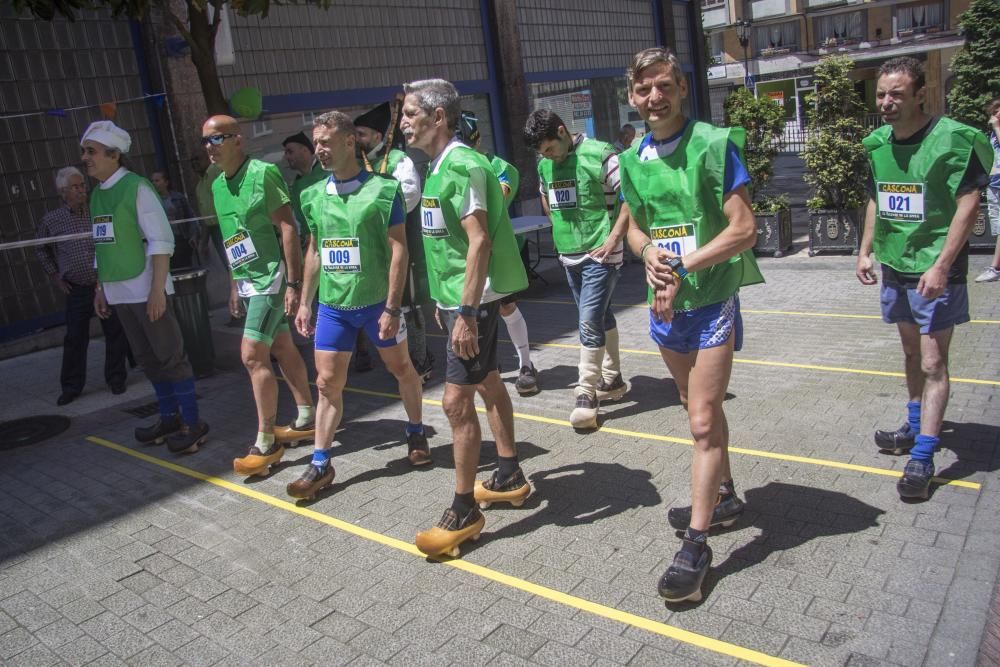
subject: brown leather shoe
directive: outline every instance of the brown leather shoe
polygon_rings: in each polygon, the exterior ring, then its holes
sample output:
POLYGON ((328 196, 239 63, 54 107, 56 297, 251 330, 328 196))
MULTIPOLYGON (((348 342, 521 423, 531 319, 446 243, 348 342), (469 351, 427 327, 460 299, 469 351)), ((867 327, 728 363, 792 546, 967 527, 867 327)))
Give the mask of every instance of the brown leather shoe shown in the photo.
POLYGON ((408 460, 412 466, 420 466, 432 464, 433 462, 425 434, 422 432, 418 434, 411 433, 407 435, 408 453, 408 460))
POLYGON ((335 477, 334 465, 328 464, 323 471, 310 463, 299 479, 287 485, 286 490, 287 494, 295 499, 314 500, 317 493, 332 485, 335 477))

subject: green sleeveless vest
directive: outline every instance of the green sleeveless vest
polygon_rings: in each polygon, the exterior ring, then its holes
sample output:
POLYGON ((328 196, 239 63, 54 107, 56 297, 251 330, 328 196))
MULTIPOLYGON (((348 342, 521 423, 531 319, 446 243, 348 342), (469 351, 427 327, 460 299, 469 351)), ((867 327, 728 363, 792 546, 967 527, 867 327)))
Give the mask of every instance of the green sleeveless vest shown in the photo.
POLYGON ((155 192, 153 186, 144 178, 132 172, 127 172, 115 185, 106 190, 96 189, 91 194, 89 208, 91 217, 98 277, 101 282, 118 282, 135 278, 145 270, 146 260, 144 241, 138 222, 136 208, 136 199, 139 186, 144 184, 155 192))
POLYGON ((302 192, 302 208, 315 239, 315 244, 321 260, 320 303, 339 308, 353 309, 384 302, 388 293, 388 277, 391 258, 387 237, 392 206, 394 201, 401 196, 400 186, 396 180, 369 176, 359 189, 347 195, 327 194, 327 182, 316 183, 302 192))
POLYGON ((922 273, 929 269, 941 254, 957 206, 956 193, 966 171, 970 159, 979 159, 988 174, 992 160, 992 150, 984 135, 973 128, 943 116, 919 144, 903 145, 891 143, 892 126, 885 125, 875 130, 864 139, 863 143, 868 154, 876 189, 876 221, 873 246, 878 261, 902 273, 922 273))
POLYGON ((525 270, 519 255, 510 220, 504 205, 501 188, 486 157, 465 146, 451 144, 435 170, 427 172, 421 203, 421 216, 424 247, 427 260, 431 296, 444 307, 458 307, 461 303, 469 244, 467 236, 460 223, 459 213, 470 182, 469 172, 476 169, 484 170, 487 187, 487 230, 492 242, 488 271, 490 285, 495 292, 503 294, 512 293, 526 288, 528 283, 525 270))
MULTIPOLYGON (((385 158, 385 154, 378 156, 375 160, 371 160, 372 173, 392 177, 396 168, 400 162, 407 155, 403 151, 392 147, 388 152, 388 157, 384 173, 382 170, 382 165, 385 158)), ((359 165, 362 170, 366 170, 363 158, 359 160, 359 165)))
MULTIPOLYGON (((682 256, 708 243, 727 227, 728 221, 722 210, 727 143, 731 140, 742 154, 745 134, 742 128, 717 128, 702 122, 692 122, 689 126, 673 154, 661 159, 640 161, 636 145, 619 156, 623 196, 639 226, 657 246, 682 256)), ((682 282, 673 302, 675 309, 689 310, 724 301, 741 287, 765 281, 751 252, 747 250, 721 263, 689 274, 682 282)), ((652 289, 647 296, 652 302, 652 289)))
POLYGON ((213 182, 213 195, 218 220, 233 278, 237 280, 249 280, 257 290, 266 290, 273 282, 282 258, 276 231, 267 208, 265 189, 265 172, 271 170, 278 171, 274 165, 254 159, 248 159, 234 177, 230 179, 223 173, 213 182))
POLYGON ((520 179, 519 172, 515 166, 508 162, 497 156, 493 156, 490 161, 492 169, 498 178, 505 174, 511 191, 505 196, 504 201, 505 206, 509 207, 512 203, 518 192, 520 179))
POLYGON ((585 139, 558 165, 552 160, 543 158, 538 165, 539 176, 546 189, 555 246, 560 255, 587 252, 599 246, 608 238, 613 222, 609 216, 601 174, 604 161, 607 156, 614 153, 614 149, 607 143, 591 139, 585 139))

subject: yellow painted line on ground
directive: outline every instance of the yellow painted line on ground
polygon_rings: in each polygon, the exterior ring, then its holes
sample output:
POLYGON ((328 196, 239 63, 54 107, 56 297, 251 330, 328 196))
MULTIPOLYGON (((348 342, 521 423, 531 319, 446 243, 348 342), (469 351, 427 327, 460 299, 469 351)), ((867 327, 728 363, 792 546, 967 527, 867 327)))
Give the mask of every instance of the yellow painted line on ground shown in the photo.
MULTIPOLYGON (((703 649, 761 665, 779 667, 796 667, 800 664, 678 628, 660 622, 603 605, 460 559, 440 560, 444 565, 523 591, 554 602, 673 639, 703 649)), ((421 558, 426 558, 414 545, 361 527, 330 516, 202 472, 148 455, 96 436, 87 436, 87 441, 191 478, 213 485, 334 528, 350 534, 421 558)))
MULTIPOLYGON (((898 471, 831 460, 800 456, 776 452, 729 446, 729 452, 762 458, 814 465, 897 478, 901 477, 902 473, 898 471)), ((601 425, 596 431, 627 437, 693 446, 693 441, 689 439, 622 429, 601 425)), ((514 417, 528 421, 573 428, 569 421, 514 411, 514 417)), ((938 484, 971 489, 978 491, 982 488, 980 483, 936 477, 932 479, 938 484)), ((349 387, 345 387, 345 391, 360 394, 400 400, 399 394, 349 387)), ((434 399, 424 398, 423 403, 430 405, 442 406, 442 402, 434 399)), ((486 409, 476 406, 477 412, 485 414, 486 409)))
MULTIPOLYGON (((735 357, 734 363, 818 371, 829 372, 899 378, 905 378, 905 374, 901 372, 873 370, 799 363, 758 360, 735 357)), ((970 384, 990 386, 1000 386, 1000 380, 985 380, 969 378, 952 377, 949 382, 961 384, 970 384)), ((577 344, 530 342, 531 346, 578 350, 581 347, 577 344)), ((661 357, 659 350, 647 350, 627 348, 620 348, 620 352, 634 354, 661 357)), ((444 334, 429 334, 425 336, 444 338, 444 334)), ((509 339, 499 338, 499 342, 512 343, 509 339)))
MULTIPOLYGON (((796 311, 791 311, 741 308, 741 313, 748 314, 775 315, 826 318, 874 320, 882 321, 882 317, 878 315, 796 311)), ((575 302, 567 300, 518 299, 519 302, 575 306, 575 302)), ((622 308, 648 308, 648 304, 643 302, 634 304, 620 303, 612 303, 612 306, 622 308)), ((978 324, 989 324, 993 325, 1000 324, 1000 320, 982 319, 972 319, 969 323, 978 324)))

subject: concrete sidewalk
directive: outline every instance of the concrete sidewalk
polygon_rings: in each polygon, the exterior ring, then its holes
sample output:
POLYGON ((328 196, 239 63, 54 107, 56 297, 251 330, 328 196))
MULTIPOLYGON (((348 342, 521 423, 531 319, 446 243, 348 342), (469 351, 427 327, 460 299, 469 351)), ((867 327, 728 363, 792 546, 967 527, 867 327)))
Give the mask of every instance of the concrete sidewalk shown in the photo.
MULTIPOLYGON (((905 459, 877 453, 871 431, 899 425, 906 401, 896 332, 878 319, 878 291, 856 283, 852 257, 799 255, 760 262, 769 283, 742 291, 746 335, 726 400, 737 489, 748 505, 742 522, 709 538, 716 558, 700 604, 664 605, 655 587, 679 543, 666 521, 666 508, 689 501, 690 433, 675 388, 649 339, 640 266, 628 265, 615 297, 629 395, 602 407, 602 430, 580 435, 567 425, 578 358, 574 307, 564 278, 551 260, 541 264, 550 287, 534 285, 522 301, 543 392, 522 400, 511 389, 522 461, 535 493, 522 509, 490 508, 482 541, 456 561, 440 565, 413 554, 413 533, 432 524, 450 500, 453 480, 449 429, 440 407, 440 369, 425 391, 425 416, 436 466, 412 471, 405 462, 404 417, 394 383, 382 368, 350 377, 335 455, 337 483, 313 503, 293 505, 283 491, 309 461, 309 449, 290 450, 271 478, 246 480, 232 475, 231 459, 244 453, 257 427, 248 378, 234 362, 239 331, 215 329, 225 368, 197 385, 212 436, 203 451, 184 458, 133 443, 131 431, 140 420, 126 412, 153 401, 142 375, 133 374, 126 395, 114 397, 100 387, 101 344, 91 344, 91 390, 66 408, 56 408, 59 349, 0 362, 0 421, 39 413, 73 416, 71 430, 43 443, 0 452, 0 664, 266 665, 673 664, 974 665, 1000 567, 1000 535, 996 530, 1000 429, 1000 334, 1000 286, 969 284, 975 322, 958 328, 953 342, 951 399, 937 465, 945 483, 923 504, 901 504, 894 489, 905 459)), ((484 421, 483 475, 492 471, 496 454, 484 421)), ((295 407, 283 388, 278 421, 288 419, 295 407)), ((504 342, 501 363, 513 370, 514 348, 504 342)), ((432 331, 436 357, 443 359, 444 338, 432 331)))

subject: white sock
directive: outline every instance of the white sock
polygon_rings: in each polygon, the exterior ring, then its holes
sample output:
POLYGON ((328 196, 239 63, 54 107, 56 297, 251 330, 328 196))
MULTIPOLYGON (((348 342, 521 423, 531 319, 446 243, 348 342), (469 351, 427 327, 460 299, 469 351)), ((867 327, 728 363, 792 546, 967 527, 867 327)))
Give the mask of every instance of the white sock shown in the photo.
POLYGON ((602 376, 605 381, 610 384, 620 374, 621 370, 619 343, 619 333, 617 327, 605 332, 606 345, 605 348, 605 353, 602 365, 602 376))
POLYGON ((263 454, 267 454, 272 448, 275 442, 275 437, 273 433, 258 432, 256 442, 255 440, 255 445, 263 454))
POLYGON ((503 319, 506 325, 511 339, 517 350, 519 361, 519 367, 530 367, 531 365, 529 340, 526 322, 520 310, 516 306, 514 312, 509 315, 502 315, 503 319))
POLYGON ((297 405, 298 416, 292 425, 297 428, 304 426, 313 420, 314 412, 314 408, 310 405, 297 405))

